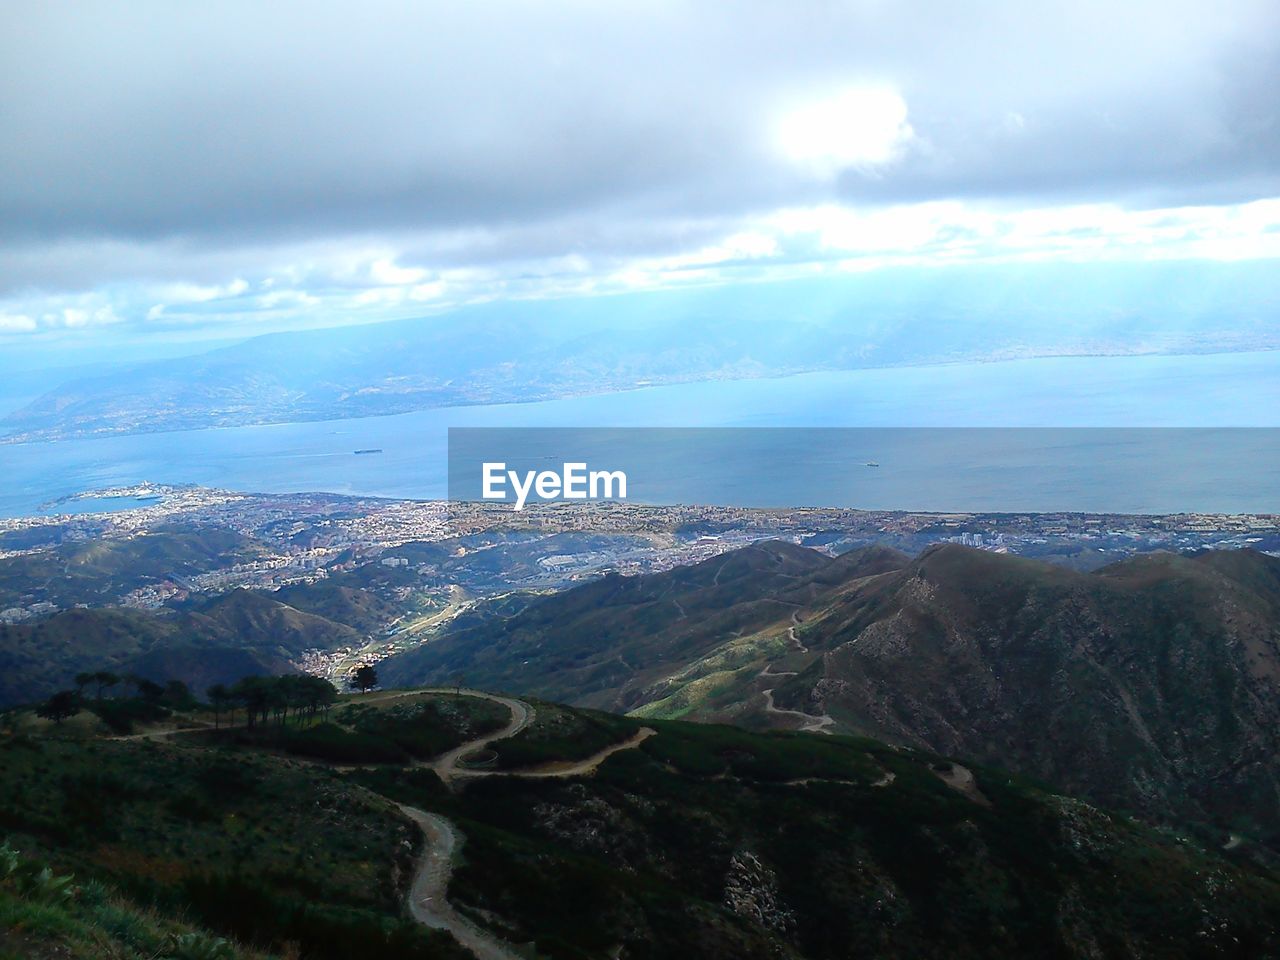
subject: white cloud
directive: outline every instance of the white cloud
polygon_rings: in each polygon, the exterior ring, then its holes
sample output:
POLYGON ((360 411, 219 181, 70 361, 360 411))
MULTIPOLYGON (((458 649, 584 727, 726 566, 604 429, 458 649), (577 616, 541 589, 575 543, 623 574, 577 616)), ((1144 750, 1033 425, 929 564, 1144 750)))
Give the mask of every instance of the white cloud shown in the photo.
MULTIPOLYGON (((513 239, 497 231, 406 234, 374 244, 363 238, 234 253, 195 251, 171 267, 201 278, 201 282, 156 282, 141 278, 75 294, 29 291, 0 298, 0 335, 12 338, 50 330, 69 336, 108 324, 144 324, 151 332, 206 330, 210 336, 246 335, 272 330, 368 322, 425 314, 463 304, 506 298, 579 296, 650 288, 791 277, 821 272, 965 261, 1211 259, 1280 258, 1280 197, 1243 204, 1131 210, 1117 204, 1093 203, 1020 209, 955 200, 876 207, 823 203, 733 218, 684 219, 663 224, 617 220, 598 230, 599 241, 564 252, 565 225, 552 221, 535 230, 523 224, 513 239)), ((149 272, 155 257, 144 247, 136 254, 140 273, 149 272)))
POLYGON ((37 329, 37 322, 31 317, 19 314, 0 313, 0 332, 31 332, 37 329))
POLYGON ((375 283, 390 286, 418 283, 424 279, 427 271, 419 268, 405 267, 397 265, 390 257, 374 261, 369 267, 369 275, 375 283))
POLYGON ((909 122, 907 104, 898 92, 886 87, 855 86, 787 109, 778 123, 775 133, 778 147, 790 161, 821 177, 833 177, 849 168, 869 175, 900 158, 915 138, 915 132, 909 122))

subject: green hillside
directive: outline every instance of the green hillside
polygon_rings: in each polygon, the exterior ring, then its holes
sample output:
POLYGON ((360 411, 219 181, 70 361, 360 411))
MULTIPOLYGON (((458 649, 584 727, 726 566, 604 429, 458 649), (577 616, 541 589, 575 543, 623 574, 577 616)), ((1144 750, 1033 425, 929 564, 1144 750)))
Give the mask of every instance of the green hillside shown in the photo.
POLYGON ((39 700, 59 689, 69 688, 78 673, 105 669, 158 681, 181 680, 199 692, 216 683, 230 683, 247 674, 273 674, 292 671, 291 661, 310 648, 328 649, 359 644, 363 636, 351 626, 293 608, 268 593, 238 590, 194 603, 177 613, 156 613, 116 608, 71 609, 34 623, 0 626, 0 707, 39 700))
POLYGON ((392 691, 346 697, 327 717, 295 711, 287 724, 265 718, 246 732, 243 711, 230 729, 126 739, 64 738, 55 724, 0 738, 0 832, 27 855, 121 893, 167 930, 174 918, 255 949, 299 957, 446 958, 470 955, 453 937, 487 957, 638 958, 1055 957, 1266 957, 1280 952, 1280 878, 1247 859, 1223 857, 1176 833, 1160 832, 999 771, 860 738, 753 732, 723 726, 612 717, 484 694, 392 691), (334 764, 323 750, 296 750, 302 742, 335 744, 334 764), (379 764, 377 743, 405 746, 379 764))
POLYGON ((684 569, 633 578, 612 577, 531 603, 508 618, 465 622, 435 642, 380 665, 385 677, 396 683, 438 682, 461 671, 470 682, 643 716, 729 722, 756 729, 805 729, 866 734, 1018 771, 1067 791, 1163 823, 1200 822, 1221 843, 1232 833, 1280 849, 1280 560, 1254 551, 1213 551, 1194 556, 1151 553, 1086 574, 1030 559, 944 544, 913 558, 877 546, 832 558, 790 544, 762 543, 684 569))

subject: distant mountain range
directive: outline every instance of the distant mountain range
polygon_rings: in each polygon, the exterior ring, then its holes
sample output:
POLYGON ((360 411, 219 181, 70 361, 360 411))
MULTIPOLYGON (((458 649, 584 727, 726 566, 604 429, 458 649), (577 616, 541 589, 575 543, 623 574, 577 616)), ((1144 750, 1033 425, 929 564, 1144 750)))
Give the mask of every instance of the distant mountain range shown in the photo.
POLYGON ((832 558, 791 544, 770 542, 729 553, 690 568, 633 578, 615 576, 536 601, 513 616, 468 623, 437 641, 380 665, 387 683, 438 682, 465 672, 468 683, 649 716, 729 721, 747 726, 863 733, 1011 769, 1112 806, 1175 822, 1197 821, 1280 844, 1280 559, 1249 551, 1144 555, 1086 574, 1035 561, 952 545, 933 547, 914 559, 878 546, 832 558))
POLYGON ((131 364, 66 380, 0 420, 0 439, 12 442, 248 424, 376 416, 442 406, 528 401, 622 390, 645 384, 777 376, 801 372, 1054 355, 1180 353, 1280 348, 1274 317, 1280 308, 1280 282, 1273 271, 1245 262, 1181 264, 958 266, 926 275, 903 269, 861 275, 564 300, 496 302, 439 315, 380 324, 267 335, 193 356, 131 364))

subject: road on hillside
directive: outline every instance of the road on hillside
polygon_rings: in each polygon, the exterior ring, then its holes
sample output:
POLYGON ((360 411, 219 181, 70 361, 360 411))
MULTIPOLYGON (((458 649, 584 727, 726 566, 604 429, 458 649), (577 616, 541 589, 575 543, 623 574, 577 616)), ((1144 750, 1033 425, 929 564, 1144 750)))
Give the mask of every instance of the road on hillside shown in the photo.
MULTIPOLYGON (((447 931, 479 960, 520 960, 511 945, 459 913, 446 898, 455 859, 466 839, 455 825, 442 816, 405 805, 398 805, 401 812, 418 826, 424 836, 424 850, 411 883, 408 905, 414 919, 433 929, 447 931)), ((590 775, 610 756, 620 751, 635 748, 657 732, 651 728, 643 727, 626 740, 609 746, 582 760, 557 762, 521 770, 472 770, 457 766, 463 758, 501 740, 514 736, 529 725, 535 716, 534 709, 526 702, 480 691, 460 690, 460 694, 485 699, 505 705, 511 711, 511 720, 501 730, 469 741, 449 751, 429 764, 446 784, 457 778, 500 776, 519 778, 569 777, 590 775)), ((409 696, 431 691, 413 691, 400 696, 409 696)))

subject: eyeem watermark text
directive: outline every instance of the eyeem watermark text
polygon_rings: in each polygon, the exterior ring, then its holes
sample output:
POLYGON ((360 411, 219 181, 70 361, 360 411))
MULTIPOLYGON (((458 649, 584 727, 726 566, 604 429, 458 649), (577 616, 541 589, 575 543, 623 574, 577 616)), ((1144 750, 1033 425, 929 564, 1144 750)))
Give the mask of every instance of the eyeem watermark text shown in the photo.
POLYGON ((484 462, 482 497, 487 500, 508 500, 508 484, 515 496, 514 510, 522 510, 531 493, 544 500, 561 499, 627 499, 627 479, 624 471, 589 471, 585 462, 565 462, 560 472, 551 470, 527 471, 522 475, 514 470, 507 470, 506 462, 484 462))

